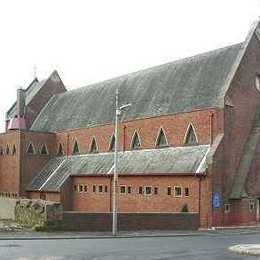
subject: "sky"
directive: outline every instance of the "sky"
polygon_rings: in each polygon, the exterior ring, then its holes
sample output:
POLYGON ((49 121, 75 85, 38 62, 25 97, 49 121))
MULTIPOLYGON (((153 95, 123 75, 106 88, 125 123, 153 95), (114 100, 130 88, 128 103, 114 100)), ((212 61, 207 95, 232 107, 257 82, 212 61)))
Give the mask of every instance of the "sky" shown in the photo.
POLYGON ((10 0, 6 1, 0 0, 0 127, 0 132, 4 131, 5 113, 16 99, 16 91, 18 87, 26 88, 33 79, 36 66, 36 76, 41 80, 49 76, 53 70, 57 69, 67 89, 72 89, 150 67, 165 63, 243 41, 254 21, 260 18, 260 0, 117 0, 41 0, 10 0))

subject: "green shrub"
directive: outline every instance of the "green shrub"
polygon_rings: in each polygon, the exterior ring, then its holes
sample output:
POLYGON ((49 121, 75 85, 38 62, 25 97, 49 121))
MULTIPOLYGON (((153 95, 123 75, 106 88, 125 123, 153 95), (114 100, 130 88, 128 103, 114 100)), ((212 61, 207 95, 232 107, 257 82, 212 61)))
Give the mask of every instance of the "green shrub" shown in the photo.
POLYGON ((189 212, 188 205, 186 204, 184 204, 181 210, 182 213, 186 213, 189 212))

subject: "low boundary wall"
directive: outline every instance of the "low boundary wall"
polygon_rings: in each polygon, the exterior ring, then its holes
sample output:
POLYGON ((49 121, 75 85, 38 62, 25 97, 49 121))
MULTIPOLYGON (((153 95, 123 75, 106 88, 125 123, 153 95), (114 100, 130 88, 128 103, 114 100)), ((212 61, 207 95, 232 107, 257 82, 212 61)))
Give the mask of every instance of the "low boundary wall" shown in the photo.
MULTIPOLYGON (((197 230, 199 227, 199 213, 118 213, 118 229, 122 231, 130 231, 153 230, 197 230)), ((66 230, 75 231, 112 231, 112 213, 97 213, 75 212, 64 212, 63 214, 62 229, 66 230)))
POLYGON ((5 198, 0 198, 0 219, 10 219, 15 220, 15 208, 18 200, 17 199, 5 198))

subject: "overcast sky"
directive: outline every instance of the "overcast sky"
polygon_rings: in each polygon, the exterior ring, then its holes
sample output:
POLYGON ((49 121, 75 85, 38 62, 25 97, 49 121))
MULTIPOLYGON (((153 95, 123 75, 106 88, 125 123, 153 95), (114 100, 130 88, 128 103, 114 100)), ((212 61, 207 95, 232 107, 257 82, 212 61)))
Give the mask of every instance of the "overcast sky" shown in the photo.
POLYGON ((33 78, 33 66, 37 65, 37 75, 40 80, 47 77, 53 70, 57 69, 65 85, 70 89, 118 76, 145 68, 161 64, 202 52, 243 41, 253 21, 257 20, 260 14, 260 0, 160 0, 156 1, 150 0, 81 0, 59 0, 8 0, 0 2, 0 86, 1 90, 0 101, 0 130, 3 131, 5 113, 15 100, 17 87, 21 86, 26 88, 33 78))

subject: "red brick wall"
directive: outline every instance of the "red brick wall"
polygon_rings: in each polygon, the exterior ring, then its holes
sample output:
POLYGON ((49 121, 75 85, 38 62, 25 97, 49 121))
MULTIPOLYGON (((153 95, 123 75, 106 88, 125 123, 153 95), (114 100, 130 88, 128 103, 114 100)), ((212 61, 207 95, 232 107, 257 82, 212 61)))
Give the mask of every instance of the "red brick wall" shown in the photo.
POLYGON ((230 212, 226 213, 224 213, 224 225, 236 225, 251 224, 255 224, 256 222, 256 216, 255 209, 250 212, 249 207, 249 199, 245 199, 241 200, 231 201, 231 207, 230 212))
MULTIPOLYGON (((213 112, 214 116, 213 135, 215 136, 223 130, 222 125, 218 118, 221 111, 210 109, 204 110, 167 116, 137 120, 122 123, 120 126, 120 150, 131 150, 131 142, 135 131, 137 131, 140 137, 141 145, 141 149, 150 149, 155 147, 156 140, 160 127, 164 129, 170 146, 182 146, 184 141, 185 134, 189 123, 192 123, 195 128, 196 133, 198 137, 199 144, 209 144, 210 140, 210 113, 213 112)), ((57 145, 56 149, 58 152, 58 144, 62 143, 65 153, 68 148, 69 154, 72 154, 74 143, 77 139, 81 153, 88 153, 90 148, 91 142, 94 135, 97 142, 99 152, 107 152, 109 149, 110 142, 114 129, 114 125, 105 125, 97 127, 73 130, 65 132, 61 132, 57 133, 57 145)))
POLYGON ((22 172, 21 183, 21 190, 24 194, 26 187, 39 172, 48 161, 49 159, 53 157, 55 153, 56 144, 55 134, 26 131, 21 132, 21 155, 22 153, 21 160, 21 168, 22 172), (48 151, 48 155, 40 155, 40 148, 44 143, 47 147, 48 151), (35 149, 35 154, 31 155, 27 153, 29 143, 32 143, 35 149))
POLYGON ((19 164, 20 158, 20 139, 19 137, 20 135, 18 131, 10 131, 10 132, 3 134, 0 135, 0 146, 3 150, 3 155, 0 155, 0 191, 2 196, 7 196, 10 194, 12 196, 14 195, 11 193, 19 194, 20 190, 20 162, 19 164), (13 148, 15 144, 16 152, 14 155, 12 154, 13 148), (7 144, 9 147, 9 154, 8 156, 6 150, 7 144))
MULTIPOLYGON (((184 203, 188 205, 189 212, 199 212, 199 202, 201 203, 201 211, 200 215, 201 219, 201 226, 206 227, 210 222, 211 212, 210 208, 211 202, 211 196, 210 182, 209 178, 202 178, 201 183, 201 199, 199 200, 199 178, 192 176, 125 176, 119 178, 119 185, 131 186, 131 193, 121 194, 119 191, 119 201, 118 208, 119 212, 181 212, 184 203), (183 193, 185 187, 189 187, 189 196, 175 197, 174 192, 172 188, 172 195, 167 195, 167 189, 169 186, 173 188, 175 186, 181 186, 183 189, 183 193), (139 194, 139 186, 145 187, 146 186, 158 187, 158 194, 147 195, 143 194, 139 194)), ((78 211, 95 212, 111 212, 112 208, 111 177, 76 177, 72 177, 72 210, 78 211), (87 185, 87 192, 76 192, 73 190, 73 186, 78 184, 87 185), (98 192, 99 185, 103 185, 103 192, 98 192), (104 186, 108 186, 108 192, 104 192, 104 186), (93 192, 93 185, 96 185, 96 192, 93 192)))
POLYGON ((60 202, 61 194, 57 192, 38 192, 34 191, 33 193, 32 191, 27 193, 28 198, 33 199, 40 199, 50 201, 56 202, 60 202))
POLYGON ((233 178, 239 165, 240 160, 243 153, 244 146, 249 135, 254 122, 256 107, 260 100, 260 94, 255 87, 255 76, 260 73, 260 44, 256 37, 253 37, 231 85, 228 95, 235 107, 225 107, 225 185, 224 190, 225 198, 227 198, 231 189, 233 181, 233 178))

